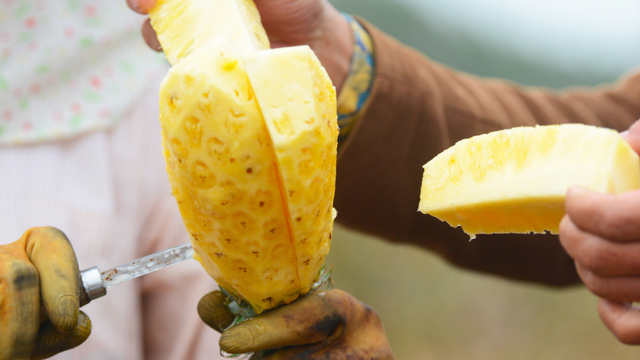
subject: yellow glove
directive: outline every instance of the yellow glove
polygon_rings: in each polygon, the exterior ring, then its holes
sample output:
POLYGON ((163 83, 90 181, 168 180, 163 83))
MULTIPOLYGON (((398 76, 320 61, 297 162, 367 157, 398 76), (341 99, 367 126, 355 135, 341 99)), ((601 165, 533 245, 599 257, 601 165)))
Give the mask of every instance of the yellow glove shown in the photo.
POLYGON ((85 314, 79 311, 79 271, 76 256, 68 239, 60 230, 50 227, 28 229, 18 241, 0 247, 0 360, 43 359, 80 345, 87 339, 91 331, 91 322, 85 314), (40 315, 41 302, 49 319, 41 324, 40 315))
MULTIPOLYGON (((223 351, 234 354, 252 352, 256 352, 251 359, 266 359, 270 360, 285 359, 394 359, 393 355, 380 319, 373 310, 350 295, 340 290, 327 291, 308 295, 290 304, 262 314, 250 320, 243 322, 224 332, 220 340, 220 346, 223 351)), ((220 331, 230 325, 234 317, 224 305, 225 296, 217 290, 204 296, 198 306, 198 312, 203 321, 216 330, 220 331)))

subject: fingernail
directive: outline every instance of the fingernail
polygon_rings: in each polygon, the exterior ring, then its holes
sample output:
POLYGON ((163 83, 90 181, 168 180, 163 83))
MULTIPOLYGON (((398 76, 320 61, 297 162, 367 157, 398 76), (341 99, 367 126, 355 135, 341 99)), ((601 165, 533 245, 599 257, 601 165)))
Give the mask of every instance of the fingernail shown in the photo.
POLYGON ((583 195, 589 192, 590 191, 580 186, 573 186, 569 188, 568 192, 568 196, 576 196, 583 195))
POLYGON ((140 9, 145 12, 148 12, 153 9, 154 6, 155 8, 156 0, 141 0, 143 1, 137 0, 133 0, 136 1, 138 3, 137 5, 139 9, 140 9))
POLYGON ((74 330, 77 324, 78 318, 78 298, 71 294, 67 294, 60 297, 57 302, 57 307, 59 318, 58 326, 57 330, 63 332, 70 332, 74 330))
POLYGON ((621 131, 620 136, 625 140, 629 139, 628 138, 629 131, 627 130, 622 132, 621 131))
POLYGON ((223 351, 231 353, 241 353, 254 344, 255 340, 254 336, 251 330, 250 330, 245 327, 237 327, 229 330, 223 333, 220 339, 220 346, 223 351))
POLYGON ((79 311, 78 318, 78 324, 76 328, 76 332, 80 334, 85 335, 85 338, 89 336, 92 330, 92 324, 90 318, 85 314, 81 311, 79 311))

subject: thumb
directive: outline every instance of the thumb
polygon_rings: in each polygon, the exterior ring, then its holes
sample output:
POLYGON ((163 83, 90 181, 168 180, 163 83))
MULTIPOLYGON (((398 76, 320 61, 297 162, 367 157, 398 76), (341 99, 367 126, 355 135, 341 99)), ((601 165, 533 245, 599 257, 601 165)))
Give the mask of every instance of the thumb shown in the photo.
POLYGON ((78 290, 79 286, 79 272, 77 260, 71 244, 63 232, 53 227, 40 227, 27 230, 19 241, 24 241, 25 252, 37 270, 40 277, 40 285, 41 299, 49 319, 58 331, 66 332, 73 331, 77 324, 79 304, 78 290))
POLYGON ((632 148, 636 153, 640 154, 640 120, 634 123, 629 129, 621 134, 622 136, 632 148))
POLYGON ((331 290, 321 293, 308 295, 290 304, 265 313, 231 328, 222 334, 220 341, 220 346, 223 351, 230 353, 241 353, 252 352, 289 346, 297 346, 311 344, 323 341, 333 334, 335 330, 346 323, 346 314, 348 310, 349 302, 345 300, 346 293, 339 290, 331 290))
POLYGON ((235 317, 225 304, 226 299, 222 291, 216 290, 204 296, 198 303, 197 310, 200 317, 208 326, 221 333, 233 323, 235 317))

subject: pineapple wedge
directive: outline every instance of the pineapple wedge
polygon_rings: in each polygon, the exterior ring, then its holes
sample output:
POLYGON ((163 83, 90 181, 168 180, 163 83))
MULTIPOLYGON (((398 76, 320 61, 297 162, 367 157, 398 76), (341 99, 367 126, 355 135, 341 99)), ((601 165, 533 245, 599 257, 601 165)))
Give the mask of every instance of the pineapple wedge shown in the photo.
POLYGON ((334 194, 338 131, 335 90, 327 74, 309 47, 304 46, 264 51, 263 31, 253 2, 231 0, 195 1, 163 0, 149 13, 166 55, 176 61, 162 84, 160 92, 160 116, 167 169, 173 192, 196 253, 196 258, 216 281, 229 292, 246 300, 257 313, 292 301, 309 291, 316 280, 329 250, 335 212, 332 207, 334 194), (212 8, 230 11, 228 26, 235 30, 218 28, 220 24, 211 24, 203 17, 188 15, 205 13, 212 8), (184 22, 190 22, 188 30, 178 31, 184 22))
POLYGON ((176 65, 178 61, 204 45, 215 37, 225 37, 233 41, 240 52, 269 49, 270 45, 265 31, 260 22, 260 15, 252 0, 158 0, 154 8, 149 11, 150 20, 167 58, 171 65, 176 65))
POLYGON ((500 233, 542 233, 546 231, 557 234, 560 221, 564 213, 564 198, 569 187, 576 185, 596 191, 615 194, 634 189, 640 188, 640 164, 638 156, 616 131, 578 124, 548 126, 524 127, 490 133, 463 140, 441 153, 425 165, 419 207, 419 211, 447 222, 453 227, 461 226, 463 230, 473 238, 477 234, 500 233))
POLYGON ((244 58, 250 81, 268 128, 278 160, 284 194, 286 198, 298 256, 297 260, 302 288, 301 292, 306 293, 316 277, 319 269, 324 263, 324 257, 316 254, 328 254, 330 246, 334 214, 331 202, 325 200, 334 198, 337 144, 336 103, 335 91, 330 79, 309 47, 302 46, 257 52, 244 58), (289 84, 274 91, 274 84, 289 84))

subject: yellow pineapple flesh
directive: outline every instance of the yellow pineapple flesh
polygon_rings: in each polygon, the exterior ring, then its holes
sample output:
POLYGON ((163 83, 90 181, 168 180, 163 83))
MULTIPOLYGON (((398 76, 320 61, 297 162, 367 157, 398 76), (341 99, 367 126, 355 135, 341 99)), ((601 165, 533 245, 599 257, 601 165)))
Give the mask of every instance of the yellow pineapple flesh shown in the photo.
POLYGON ((245 58, 248 74, 274 145, 281 175, 283 192, 286 198, 294 243, 296 249, 299 272, 303 293, 307 292, 324 261, 324 257, 329 251, 334 217, 332 203, 325 200, 334 198, 337 136, 335 91, 328 76, 309 47, 302 46, 257 52, 245 58), (278 88, 275 92, 273 85, 280 83, 291 84, 278 88))
POLYGON ((226 37, 232 41, 240 52, 255 50, 270 49, 269 41, 260 21, 260 15, 252 0, 158 0, 154 8, 149 11, 150 20, 169 62, 173 65, 177 64, 179 60, 201 47, 215 37, 226 37))
MULTIPOLYGON (((213 37, 204 44, 187 50, 180 41, 163 42, 162 32, 173 32, 189 19, 184 12, 172 11, 185 1, 165 0, 150 15, 166 54, 184 54, 169 72, 160 89, 160 118, 169 179, 186 227, 191 236, 197 259, 211 276, 225 289, 249 302, 257 313, 294 300, 309 291, 317 277, 329 250, 334 217, 333 204, 338 133, 335 90, 326 72, 310 49, 305 46, 273 50, 261 50, 261 31, 238 32, 255 37, 249 42, 221 31, 200 29, 191 34, 179 33, 182 38, 192 38, 191 44, 199 43, 198 34, 213 37)), ((255 9, 252 2, 230 0, 190 1, 189 10, 198 12, 198 7, 224 3, 227 8, 241 3, 255 9)), ((238 17, 233 27, 252 29, 256 18, 238 17)))
POLYGON ((526 127, 499 131, 462 140, 437 156, 425 165, 420 198, 419 211, 433 216, 455 227, 459 226, 473 238, 476 234, 499 233, 557 233, 560 221, 564 213, 564 201, 567 190, 572 186, 581 186, 594 191, 616 194, 630 190, 640 188, 640 163, 637 155, 616 131, 578 124, 526 127))

